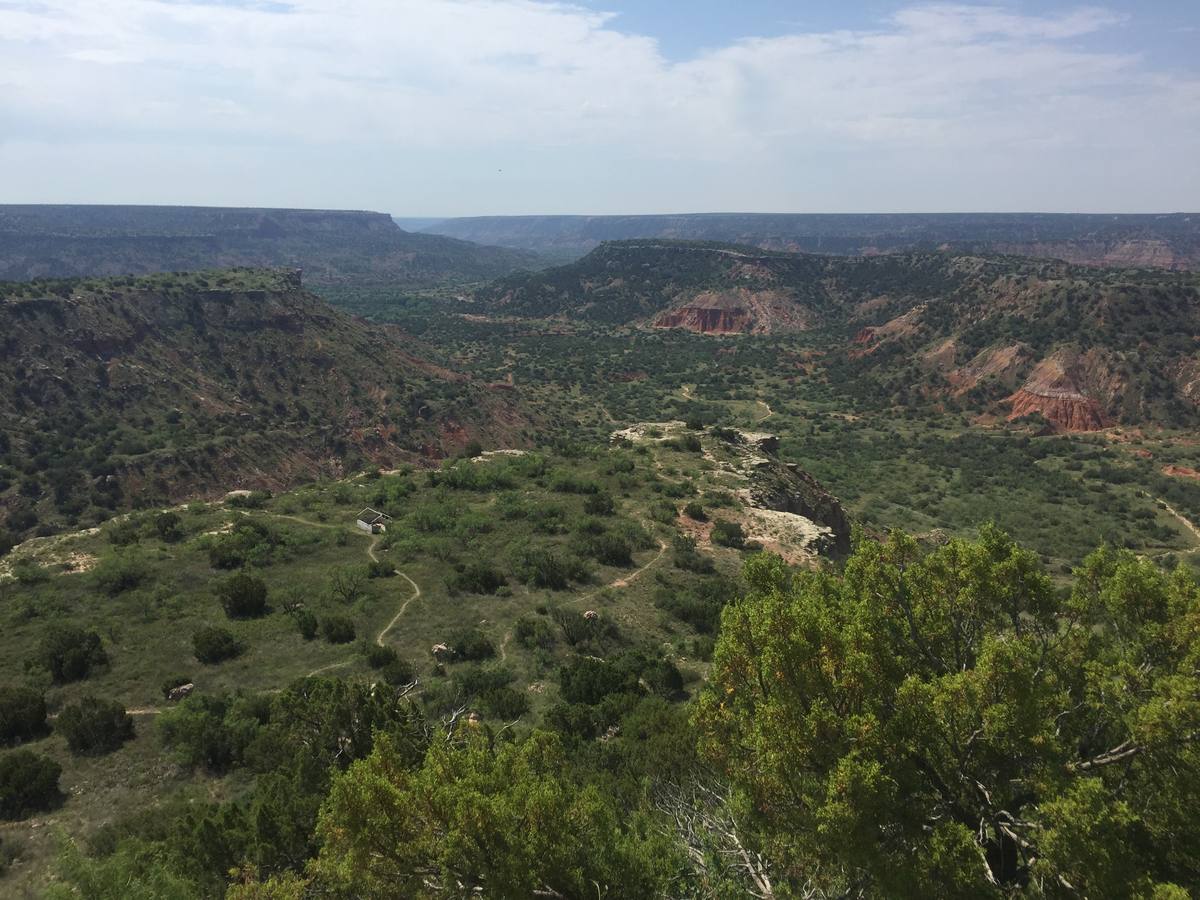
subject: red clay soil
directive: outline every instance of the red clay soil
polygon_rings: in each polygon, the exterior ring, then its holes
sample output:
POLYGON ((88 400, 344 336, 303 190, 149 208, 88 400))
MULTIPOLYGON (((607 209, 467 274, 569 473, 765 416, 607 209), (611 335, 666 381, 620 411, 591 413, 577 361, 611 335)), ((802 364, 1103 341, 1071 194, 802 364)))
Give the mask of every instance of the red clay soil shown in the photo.
POLYGON ((1170 476, 1200 480, 1200 472, 1193 468, 1170 464, 1163 467, 1162 472, 1167 475, 1170 476))

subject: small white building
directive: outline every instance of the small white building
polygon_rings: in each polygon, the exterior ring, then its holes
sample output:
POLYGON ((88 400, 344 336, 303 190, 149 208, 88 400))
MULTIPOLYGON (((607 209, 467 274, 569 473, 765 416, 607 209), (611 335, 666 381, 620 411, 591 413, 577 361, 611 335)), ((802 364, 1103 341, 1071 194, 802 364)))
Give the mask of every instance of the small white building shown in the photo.
POLYGON ((357 526, 368 533, 375 534, 381 533, 386 531, 386 523, 391 521, 391 517, 385 514, 370 508, 366 508, 357 516, 357 526))

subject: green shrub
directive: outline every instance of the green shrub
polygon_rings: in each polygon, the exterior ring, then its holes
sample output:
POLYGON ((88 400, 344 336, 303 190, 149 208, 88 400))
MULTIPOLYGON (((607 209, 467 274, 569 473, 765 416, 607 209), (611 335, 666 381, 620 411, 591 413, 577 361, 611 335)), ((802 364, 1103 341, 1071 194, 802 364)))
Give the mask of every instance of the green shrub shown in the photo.
POLYGON ((267 613, 267 586, 261 578, 243 572, 234 575, 219 584, 216 590, 217 595, 227 616, 232 619, 253 618, 267 613))
POLYGON ((221 773, 242 762, 247 747, 258 734, 266 717, 262 702, 270 698, 226 695, 193 695, 175 707, 164 712, 158 719, 158 728, 164 746, 172 750, 182 764, 221 773))
POLYGON ((613 664, 588 657, 577 657, 560 668, 559 677, 562 696, 567 703, 597 704, 610 694, 636 692, 638 688, 636 675, 613 664))
POLYGON ((480 711, 489 718, 504 720, 511 720, 516 719, 524 715, 529 711, 530 703, 527 695, 509 686, 504 686, 485 691, 478 696, 477 705, 480 711))
POLYGON ((598 493, 587 496, 584 501, 583 508, 585 513, 589 515, 594 515, 609 516, 615 514, 615 503, 612 497, 606 493, 598 493))
POLYGON ((228 498, 226 505, 232 508, 249 509, 261 509, 273 496, 271 492, 267 490, 252 490, 248 494, 238 495, 228 498))
POLYGON ((338 615, 329 615, 321 619, 320 625, 322 634, 326 641, 333 644, 345 644, 354 640, 356 632, 354 623, 349 617, 338 615))
POLYGON ((495 645, 484 635, 476 629, 468 629, 456 633, 448 643, 458 659, 473 661, 488 659, 496 655, 495 645))
POLYGON ((616 637, 616 626, 606 617, 588 618, 583 611, 563 606, 556 606, 549 611, 550 616, 560 628, 567 643, 574 647, 606 637, 616 637))
POLYGON ((236 522, 230 532, 214 536, 209 547, 210 566, 219 569, 236 569, 248 564, 264 564, 270 561, 280 543, 279 536, 270 526, 263 522, 250 519, 243 519, 236 522))
POLYGON ((117 521, 106 528, 104 534, 108 541, 115 546, 124 547, 137 543, 141 536, 141 526, 135 519, 130 518, 117 521))
POLYGON ((367 570, 368 578, 382 578, 393 577, 396 573, 395 566, 386 560, 371 560, 368 565, 367 570))
POLYGON ((663 659, 658 659, 653 661, 643 669, 641 677, 650 690, 666 698, 675 697, 683 688, 683 678, 678 668, 671 660, 663 659))
POLYGON ((0 819, 9 820, 21 819, 32 813, 51 809, 61 798, 58 782, 62 770, 60 765, 50 758, 36 754, 28 750, 15 750, 0 757, 0 819))
POLYGON ((86 678, 94 669, 108 664, 108 658, 97 632, 66 624, 53 624, 46 631, 31 662, 46 669, 55 683, 66 683, 86 678))
POLYGON ((98 586, 110 596, 116 596, 137 587, 147 579, 149 572, 145 564, 140 560, 124 555, 109 558, 100 563, 94 571, 94 577, 98 586))
POLYGON ((154 521, 155 528, 161 540, 167 543, 176 543, 184 537, 181 525, 182 521, 178 514, 170 511, 159 514, 154 521))
POLYGON ((558 590, 566 589, 572 580, 579 581, 587 581, 591 574, 579 559, 562 556, 550 549, 535 547, 525 547, 518 550, 513 556, 513 572, 524 582, 533 586, 558 590))
POLYGON ((0 837, 0 878, 4 877, 13 862, 20 857, 20 853, 19 846, 13 842, 11 837, 0 837))
POLYGON ((416 675, 413 666, 405 660, 397 657, 380 669, 380 673, 388 684, 394 686, 406 685, 415 681, 416 675))
POLYGON ((707 521, 708 516, 702 504, 696 501, 692 501, 685 505, 683 512, 685 516, 696 521, 707 521))
POLYGON ((448 580, 448 584, 452 591, 459 592, 481 594, 493 594, 506 583, 503 573, 484 561, 474 561, 465 565, 462 570, 453 574, 448 580))
POLYGON ((304 640, 311 640, 316 637, 319 629, 319 623, 315 614, 306 609, 298 609, 293 615, 299 632, 304 640))
POLYGON ((389 646, 381 646, 373 643, 365 645, 364 654, 368 666, 373 669, 381 669, 398 660, 397 650, 389 646))
POLYGON ((64 736, 71 752, 76 755, 99 755, 117 750, 127 740, 133 737, 134 729, 133 720, 121 703, 105 700, 92 696, 88 696, 64 708, 55 722, 55 730, 64 736))
POLYGON ((50 577, 50 573, 46 567, 41 565, 35 560, 31 558, 25 558, 14 561, 10 571, 20 585, 30 586, 47 582, 50 577))
POLYGON ((556 640, 553 630, 545 620, 527 615, 519 617, 514 626, 513 635, 519 645, 529 650, 538 649, 551 649, 554 645, 556 640))
POLYGON ((586 537, 580 542, 580 546, 584 553, 593 558, 598 562, 605 565, 624 567, 632 565, 632 546, 625 538, 617 534, 608 533, 586 537))
POLYGON ((0 745, 8 745, 38 738, 47 732, 47 712, 43 693, 30 688, 15 686, 0 687, 0 745))
POLYGON ((195 658, 201 662, 207 664, 214 664, 239 656, 243 649, 232 633, 225 629, 217 626, 205 626, 194 633, 192 638, 195 658))
POLYGON ((563 473, 552 478, 550 486, 553 491, 564 493, 579 494, 598 494, 601 488, 596 482, 580 478, 572 474, 563 473))
POLYGON ((742 527, 739 523, 726 520, 716 522, 710 535, 713 543, 732 548, 739 549, 745 546, 745 536, 742 527))

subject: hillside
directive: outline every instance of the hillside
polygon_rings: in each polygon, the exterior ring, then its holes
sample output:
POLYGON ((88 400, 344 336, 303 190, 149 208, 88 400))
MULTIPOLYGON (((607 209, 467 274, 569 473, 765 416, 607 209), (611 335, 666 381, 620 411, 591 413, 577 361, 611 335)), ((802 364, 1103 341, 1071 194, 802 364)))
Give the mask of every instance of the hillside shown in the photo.
POLYGON ((475 303, 493 314, 658 328, 679 328, 704 334, 780 334, 817 331, 826 377, 857 385, 857 393, 900 405, 925 401, 958 405, 979 414, 1016 419, 1036 414, 1060 430, 1092 430, 1116 423, 1194 423, 1200 395, 1200 277, 1185 273, 1076 267, 1060 262, 942 253, 844 257, 790 254, 722 244, 660 241, 607 242, 577 262, 538 273, 505 277, 475 292, 475 303))
POLYGON ((779 250, 846 255, 862 255, 936 249, 1053 258, 1086 265, 1159 267, 1177 269, 1200 269, 1200 215, 996 214, 709 214, 621 216, 501 216, 448 219, 424 226, 421 230, 482 243, 531 250, 552 258, 567 260, 581 256, 606 241, 652 238, 728 242, 779 250))
POLYGON ((355 211, 123 206, 9 206, 0 206, 0 280, 104 276, 236 267, 302 267, 306 282, 312 286, 398 284, 416 287, 485 279, 537 265, 532 253, 480 245, 436 235, 404 232, 385 214, 355 211))
POLYGON ((792 254, 721 243, 647 240, 608 242, 574 263, 534 273, 518 273, 477 289, 473 297, 480 306, 499 314, 532 317, 562 316, 570 319, 609 324, 641 324, 717 333, 800 331, 835 320, 843 314, 839 298, 845 287, 836 281, 846 273, 876 284, 877 289, 906 290, 914 279, 921 285, 934 284, 939 274, 909 262, 883 258, 850 266, 835 257, 792 254))
MULTIPOLYGON (((58 725, 34 733, 27 746, 62 763, 62 806, 0 826, 0 837, 21 856, 0 888, 4 896, 42 896, 59 826, 82 845, 139 834, 151 800, 171 811, 188 802, 211 827, 241 814, 235 802, 272 765, 261 754, 220 752, 227 704, 254 703, 260 724, 282 725, 301 703, 338 756, 359 756, 374 738, 371 718, 359 733, 356 713, 339 705, 364 692, 431 725, 469 706, 475 726, 498 729, 518 718, 584 742, 625 729, 635 743, 637 710, 674 718, 707 670, 722 607, 739 592, 741 563, 760 543, 806 569, 849 552, 849 523, 837 500, 778 457, 764 435, 689 430, 672 422, 643 426, 572 453, 499 451, 447 462, 440 468, 319 481, 269 498, 240 498, 132 513, 88 530, 29 540, 0 560, 0 686, 23 684, 38 673, 35 648, 65 620, 101 631, 106 661, 79 679, 40 684, 51 712, 97 694, 119 703, 136 717, 131 736, 100 760, 70 751, 58 725), (270 605, 252 615, 226 616, 216 592, 225 584, 246 576, 265 584, 270 605), (227 657, 202 661, 193 636, 207 628, 225 629, 237 644, 227 657), (353 524, 364 505, 392 515, 384 534, 368 535, 353 524), (159 685, 184 681, 195 693, 180 705, 168 701, 159 685), (218 712, 203 733, 186 726, 187 717, 218 712), (324 623, 341 621, 350 637, 336 636, 324 623), (346 743, 350 733, 364 738, 353 750, 346 743), (25 613, 51 608, 53 619, 25 613)), ((220 896, 232 866, 217 853, 188 868, 201 896, 220 896)), ((320 749, 314 778, 287 784, 292 803, 324 792, 329 762, 320 749)), ((272 758, 317 745, 298 731, 270 737, 272 758)), ((288 808, 287 834, 312 830, 314 813, 288 808)), ((262 827, 256 845, 277 841, 262 827)))
POLYGON ((197 495, 218 495, 235 488, 272 488, 373 463, 383 465, 452 452, 474 437, 498 439, 513 435, 523 422, 510 401, 424 359, 421 348, 398 329, 373 326, 336 311, 301 286, 297 273, 237 271, 83 281, 39 282, 0 286, 0 494, 9 530, 21 534, 37 526, 57 527, 109 517, 113 510, 197 495))

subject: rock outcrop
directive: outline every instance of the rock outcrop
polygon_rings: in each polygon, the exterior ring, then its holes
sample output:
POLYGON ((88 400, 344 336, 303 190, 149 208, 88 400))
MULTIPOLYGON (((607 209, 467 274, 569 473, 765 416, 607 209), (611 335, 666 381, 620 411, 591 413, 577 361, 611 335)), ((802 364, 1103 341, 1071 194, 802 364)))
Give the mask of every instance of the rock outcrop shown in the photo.
POLYGON ((749 333, 753 331, 754 321, 748 310, 739 308, 688 305, 668 311, 655 320, 654 325, 661 328, 678 328, 702 334, 724 334, 749 333))
POLYGON ((821 555, 839 557, 849 553, 851 541, 850 521, 838 499, 821 485, 813 476, 794 463, 784 462, 777 457, 778 439, 774 434, 735 431, 724 433, 744 449, 745 470, 749 480, 747 494, 751 507, 802 517, 820 527, 820 534, 816 534, 808 550, 821 555))
POLYGON ((1011 409, 1008 419, 1012 421, 1037 413, 1055 429, 1068 432, 1096 431, 1114 424, 1105 406, 1120 390, 1120 383, 1094 353, 1080 354, 1069 351, 1060 351, 1038 364, 1023 385, 1007 399, 1011 409))
POLYGON ((839 557, 849 553, 851 546, 851 527, 850 522, 839 500, 822 486, 814 477, 793 463, 780 463, 776 460, 776 465, 759 467, 751 478, 750 495, 755 507, 799 515, 827 528, 829 532, 814 549, 823 555, 839 557))
POLYGON ((651 323, 654 328, 677 328, 704 334, 762 334, 804 330, 810 326, 810 315, 785 292, 767 290, 753 291, 744 288, 704 292, 659 314, 651 323))

